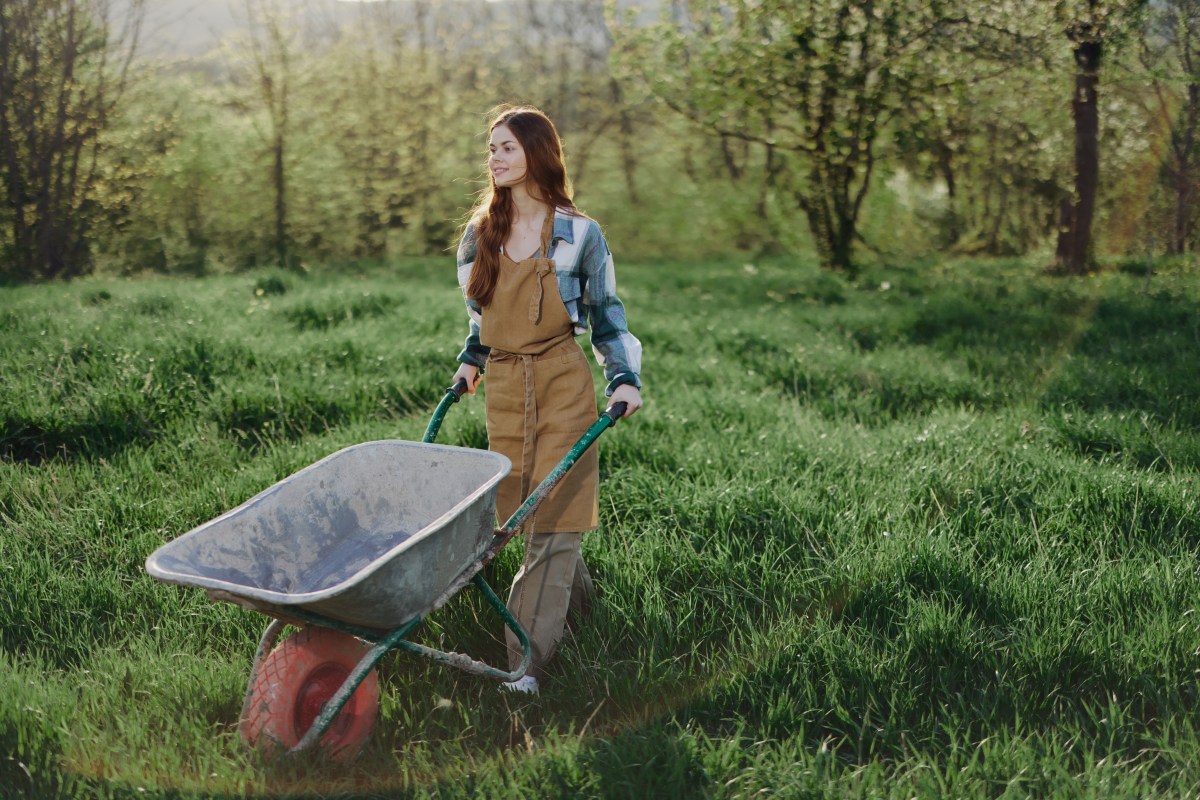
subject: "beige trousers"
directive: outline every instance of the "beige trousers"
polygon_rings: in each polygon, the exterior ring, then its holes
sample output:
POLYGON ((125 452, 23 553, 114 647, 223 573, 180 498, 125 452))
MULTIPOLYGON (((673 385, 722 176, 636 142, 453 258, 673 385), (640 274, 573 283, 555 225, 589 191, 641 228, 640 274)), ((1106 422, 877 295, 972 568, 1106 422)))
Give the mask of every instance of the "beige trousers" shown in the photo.
MULTIPOLYGON (((568 613, 587 614, 594 594, 594 586, 581 554, 582 533, 535 534, 526 537, 526 552, 523 564, 514 579, 507 607, 529 636, 532 647, 532 662, 527 674, 540 677, 546 664, 553 656, 564 631, 568 613)), ((520 664, 522 650, 516 635, 506 628, 506 635, 510 670, 515 670, 520 664)))

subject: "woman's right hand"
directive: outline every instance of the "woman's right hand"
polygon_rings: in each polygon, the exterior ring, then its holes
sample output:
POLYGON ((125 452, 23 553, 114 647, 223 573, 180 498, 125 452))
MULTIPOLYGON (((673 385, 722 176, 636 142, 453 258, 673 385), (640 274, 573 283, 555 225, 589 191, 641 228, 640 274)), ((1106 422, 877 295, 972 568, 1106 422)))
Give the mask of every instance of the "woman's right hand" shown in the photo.
POLYGON ((465 379, 467 384, 467 393, 473 395, 476 393, 476 388, 481 381, 483 377, 479 372, 479 368, 469 364, 461 363, 453 378, 451 384, 453 386, 461 379, 465 379))

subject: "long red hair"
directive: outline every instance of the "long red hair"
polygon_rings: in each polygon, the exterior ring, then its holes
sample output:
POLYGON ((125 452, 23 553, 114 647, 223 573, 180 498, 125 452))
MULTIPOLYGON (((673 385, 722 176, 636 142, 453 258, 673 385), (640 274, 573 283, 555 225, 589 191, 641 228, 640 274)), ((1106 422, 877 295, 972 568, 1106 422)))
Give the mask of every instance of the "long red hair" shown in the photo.
MULTIPOLYGON (((488 130, 489 137, 498 126, 507 126, 525 152, 529 194, 549 205, 551 214, 557 208, 575 209, 566 172, 561 140, 553 123, 542 111, 530 106, 506 106, 496 108, 488 130)), ((469 217, 475 226, 477 246, 473 268, 466 289, 467 295, 484 307, 490 305, 500 270, 500 249, 510 233, 515 211, 511 188, 497 186, 489 169, 489 186, 469 217)))

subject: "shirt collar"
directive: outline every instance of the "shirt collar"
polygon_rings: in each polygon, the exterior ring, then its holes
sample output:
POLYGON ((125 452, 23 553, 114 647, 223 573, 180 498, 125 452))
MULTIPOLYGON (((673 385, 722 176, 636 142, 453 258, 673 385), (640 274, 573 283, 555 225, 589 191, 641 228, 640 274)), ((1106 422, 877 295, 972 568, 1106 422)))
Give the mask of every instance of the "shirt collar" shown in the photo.
POLYGON ((552 241, 557 240, 561 240, 574 245, 574 230, 573 219, 575 218, 562 208, 557 208, 555 214, 552 235, 552 241))

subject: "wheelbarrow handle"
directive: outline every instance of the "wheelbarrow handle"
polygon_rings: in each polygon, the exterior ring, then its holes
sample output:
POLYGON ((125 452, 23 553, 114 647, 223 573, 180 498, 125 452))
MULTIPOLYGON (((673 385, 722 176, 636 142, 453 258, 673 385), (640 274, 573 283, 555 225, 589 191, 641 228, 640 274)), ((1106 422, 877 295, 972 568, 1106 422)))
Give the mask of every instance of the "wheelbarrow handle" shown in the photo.
POLYGON ((449 407, 455 403, 459 402, 468 389, 468 383, 465 378, 461 378, 446 390, 442 399, 435 410, 428 425, 422 441, 426 443, 433 443, 439 431, 444 417, 449 407))
POLYGON ((609 406, 603 413, 610 421, 610 427, 625 415, 627 408, 627 403, 623 401, 619 401, 609 406))

